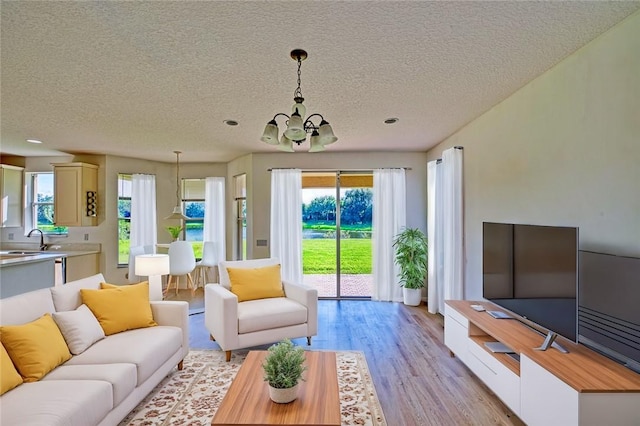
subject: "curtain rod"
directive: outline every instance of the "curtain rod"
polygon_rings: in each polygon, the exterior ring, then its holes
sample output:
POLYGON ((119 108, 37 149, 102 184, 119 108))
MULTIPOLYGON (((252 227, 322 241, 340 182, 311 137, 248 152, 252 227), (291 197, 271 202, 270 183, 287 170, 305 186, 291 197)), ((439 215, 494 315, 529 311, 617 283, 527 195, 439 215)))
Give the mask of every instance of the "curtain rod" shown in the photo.
MULTIPOLYGON (((366 169, 367 170, 359 169, 303 169, 294 167, 292 168, 269 168, 266 170, 270 172, 276 170, 288 170, 299 169, 303 172, 356 172, 369 173, 375 169, 366 169)), ((382 167, 381 169, 397 169, 412 170, 412 167, 382 167)), ((374 168, 379 169, 381 168, 374 168)))
MULTIPOLYGON (((462 150, 465 148, 461 146, 455 146, 452 148, 462 150)), ((443 159, 439 158, 435 160, 437 165, 438 164, 439 164, 443 161, 441 160, 443 159)))

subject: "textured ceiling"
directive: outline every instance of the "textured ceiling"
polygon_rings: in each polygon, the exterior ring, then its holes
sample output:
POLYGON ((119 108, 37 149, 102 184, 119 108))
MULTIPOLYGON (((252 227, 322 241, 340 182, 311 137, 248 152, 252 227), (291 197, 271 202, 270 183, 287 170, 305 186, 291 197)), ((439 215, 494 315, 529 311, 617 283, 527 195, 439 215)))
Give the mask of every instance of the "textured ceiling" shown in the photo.
POLYGON ((173 162, 175 149, 183 151, 182 162, 227 161, 249 152, 274 152, 275 148, 258 141, 265 124, 277 112, 289 112, 296 83, 296 63, 288 57, 292 48, 304 48, 310 55, 302 66, 302 89, 308 113, 319 112, 329 121, 340 141, 328 147, 329 151, 427 150, 611 27, 640 8, 640 2, 561 1, 547 2, 419 2, 242 1, 156 2, 61 2, 1 1, 1 153, 30 156, 66 152, 100 153, 173 162), (388 117, 400 118, 395 126, 382 123, 388 117), (26 138, 42 139, 43 145, 26 144, 26 138), (241 124, 233 128, 223 123, 230 118, 241 124))

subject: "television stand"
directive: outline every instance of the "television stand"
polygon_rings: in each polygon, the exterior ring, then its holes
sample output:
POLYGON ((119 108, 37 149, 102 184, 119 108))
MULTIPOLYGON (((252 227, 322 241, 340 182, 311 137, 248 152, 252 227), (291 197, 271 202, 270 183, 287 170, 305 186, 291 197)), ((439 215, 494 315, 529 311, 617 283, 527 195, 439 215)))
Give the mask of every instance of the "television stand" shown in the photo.
POLYGON ((546 335, 542 347, 556 347, 559 342, 571 352, 533 350, 540 342, 542 334, 520 321, 503 321, 472 309, 470 304, 483 304, 487 310, 500 310, 496 305, 486 301, 447 300, 445 306, 444 342, 451 352, 525 423, 530 426, 564 425, 569 426, 605 425, 609 426, 640 425, 640 375, 610 359, 584 346, 559 337, 546 335), (513 354, 493 352, 488 347, 506 345, 513 350, 513 354))

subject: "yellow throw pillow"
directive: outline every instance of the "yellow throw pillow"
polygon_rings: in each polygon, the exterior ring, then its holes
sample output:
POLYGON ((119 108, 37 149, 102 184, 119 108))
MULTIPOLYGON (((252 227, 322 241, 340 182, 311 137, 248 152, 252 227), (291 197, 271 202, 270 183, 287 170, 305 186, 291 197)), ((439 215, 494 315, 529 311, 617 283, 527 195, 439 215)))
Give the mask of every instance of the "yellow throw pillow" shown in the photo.
POLYGON ((282 286, 280 271, 280 264, 259 268, 227 268, 228 273, 231 285, 231 290, 238 298, 239 302, 266 298, 283 297, 285 296, 282 286))
POLYGON ((0 339, 11 359, 25 382, 35 382, 59 365, 71 358, 71 354, 59 329, 50 314, 46 314, 36 320, 22 325, 0 326, 0 339))
POLYGON ((0 345, 0 395, 1 395, 23 383, 23 379, 22 378, 15 368, 12 361, 3 345, 0 345))
POLYGON ((148 282, 143 282, 139 284, 118 286, 105 283, 101 283, 101 289, 80 289, 83 303, 88 306, 97 319, 106 336, 128 330, 153 326, 157 325, 153 318, 149 298, 148 282))

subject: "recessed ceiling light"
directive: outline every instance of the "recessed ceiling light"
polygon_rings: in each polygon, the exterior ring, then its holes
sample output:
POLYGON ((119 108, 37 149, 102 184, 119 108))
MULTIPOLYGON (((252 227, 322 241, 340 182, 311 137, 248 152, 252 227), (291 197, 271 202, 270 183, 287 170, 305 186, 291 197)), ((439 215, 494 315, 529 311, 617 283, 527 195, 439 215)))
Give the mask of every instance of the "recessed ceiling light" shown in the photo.
POLYGON ((230 126, 237 126, 239 124, 238 121, 234 120, 224 120, 224 123, 230 126))
POLYGON ((400 120, 397 118, 387 118, 389 119, 385 119, 384 122, 386 124, 394 124, 398 122, 400 120))
POLYGON ((35 144, 41 144, 42 142, 42 141, 35 139, 26 139, 27 142, 35 144))

